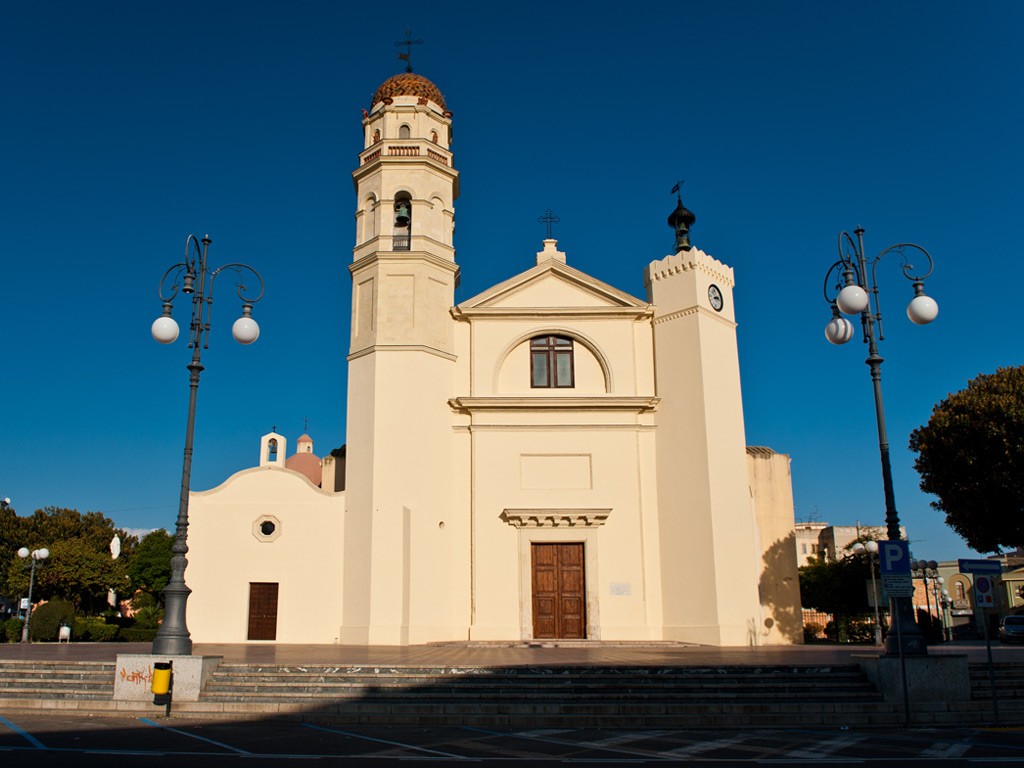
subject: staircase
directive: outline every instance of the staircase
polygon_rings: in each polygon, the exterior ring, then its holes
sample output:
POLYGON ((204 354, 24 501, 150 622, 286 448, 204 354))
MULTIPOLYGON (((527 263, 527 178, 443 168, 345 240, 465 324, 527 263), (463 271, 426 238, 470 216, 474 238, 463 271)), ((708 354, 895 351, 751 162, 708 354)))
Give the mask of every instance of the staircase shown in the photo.
POLYGON ((46 708, 77 708, 57 706, 59 702, 110 702, 113 696, 115 669, 114 662, 53 662, 31 661, 0 661, 0 710, 18 708, 22 702, 27 702, 26 706, 33 709, 46 708))
POLYGON ((198 705, 220 706, 224 713, 249 711, 257 705, 279 714, 302 712, 302 717, 368 725, 519 727, 693 727, 778 726, 802 724, 892 724, 893 712, 856 666, 802 667, 609 667, 409 668, 247 665, 222 663, 207 685, 198 705))
MULTIPOLYGON (((814 726, 829 727, 899 726, 903 719, 902 704, 884 702, 856 665, 799 666, 607 667, 388 667, 311 665, 299 666, 224 663, 217 669, 197 702, 173 702, 172 714, 179 717, 242 719, 281 717, 353 725, 606 728, 725 728, 814 726)), ((164 711, 146 702, 113 701, 114 663, 0 661, 0 712, 48 709, 98 714, 157 715, 164 711)), ((913 724, 987 725, 992 722, 988 672, 984 665, 971 665, 972 701, 951 703, 936 702, 912 704, 913 724)), ((1024 723, 1024 664, 1000 664, 995 669, 1002 724, 1024 723)))

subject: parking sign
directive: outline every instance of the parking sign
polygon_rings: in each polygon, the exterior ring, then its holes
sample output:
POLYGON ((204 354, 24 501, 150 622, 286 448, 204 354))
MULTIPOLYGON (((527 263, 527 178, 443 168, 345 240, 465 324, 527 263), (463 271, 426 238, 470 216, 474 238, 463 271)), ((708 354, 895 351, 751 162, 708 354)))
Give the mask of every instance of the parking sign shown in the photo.
POLYGON ((878 552, 880 560, 880 575, 908 575, 912 572, 909 553, 909 543, 901 540, 888 540, 878 542, 878 552))

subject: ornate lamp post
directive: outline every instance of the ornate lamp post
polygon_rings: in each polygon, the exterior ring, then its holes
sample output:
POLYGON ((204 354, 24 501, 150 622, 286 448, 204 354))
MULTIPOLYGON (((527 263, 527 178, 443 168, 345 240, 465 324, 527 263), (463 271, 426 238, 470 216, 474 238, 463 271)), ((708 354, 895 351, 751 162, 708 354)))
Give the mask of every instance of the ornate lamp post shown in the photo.
POLYGON ((29 642, 29 628, 33 604, 32 597, 34 585, 34 576, 37 564, 48 558, 49 554, 49 550, 45 548, 37 549, 30 552, 27 547, 22 547, 17 551, 18 556, 23 559, 31 557, 31 561, 30 582, 28 596, 28 606, 26 614, 25 622, 22 628, 22 633, 21 642, 25 643, 29 642))
POLYGON ((943 619, 943 624, 944 638, 946 642, 952 642, 952 626, 951 617, 949 612, 953 602, 948 589, 943 588, 941 592, 943 619))
MULTIPOLYGON (((934 320, 938 313, 938 303, 924 294, 923 283, 933 270, 933 259, 923 247, 910 243, 899 243, 888 247, 869 260, 865 255, 863 243, 864 228, 858 227, 854 230, 855 240, 845 231, 838 236, 839 259, 829 269, 825 276, 824 295, 832 310, 832 318, 825 328, 826 339, 833 344, 844 344, 854 336, 854 326, 843 314, 860 316, 864 343, 868 344, 868 356, 865 362, 869 367, 873 388, 886 513, 887 538, 891 541, 900 540, 900 521, 896 510, 881 388, 881 365, 883 360, 878 351, 878 341, 884 340, 876 272, 879 261, 889 253, 897 253, 903 260, 902 270, 905 277, 913 283, 914 296, 907 308, 907 316, 914 324, 923 325, 934 320), (909 256, 918 254, 926 260, 927 268, 922 272, 917 271, 909 256)), ((897 644, 897 636, 902 637, 902 654, 923 654, 927 652, 924 639, 915 623, 911 597, 890 598, 894 626, 898 621, 901 632, 890 632, 886 641, 887 653, 894 654, 901 651, 897 644)))
POLYGON ((875 573, 875 560, 878 550, 878 545, 876 541, 869 540, 863 543, 858 542, 852 546, 852 551, 859 554, 866 552, 869 557, 869 565, 870 565, 875 618, 874 629, 874 642, 876 646, 882 646, 882 633, 880 617, 879 598, 875 573))
POLYGON ((186 622, 186 602, 191 591, 185 583, 184 572, 186 568, 188 512, 197 392, 202 369, 201 350, 208 347, 214 281, 219 274, 226 270, 234 272, 238 278, 237 293, 242 302, 242 315, 232 325, 232 335, 241 344, 251 344, 259 337, 259 327, 251 315, 252 305, 262 298, 264 290, 263 279, 252 267, 235 262, 212 270, 207 265, 208 247, 212 241, 207 234, 201 241, 191 234, 186 240, 184 260, 168 269, 160 281, 158 294, 163 306, 163 314, 152 324, 151 333, 159 343, 170 344, 178 338, 179 327, 171 315, 173 302, 179 292, 191 297, 191 312, 189 346, 193 351, 191 362, 187 367, 190 373, 190 391, 180 495, 175 538, 172 547, 171 576, 163 592, 165 599, 165 617, 153 644, 153 653, 163 655, 187 655, 191 653, 192 644, 186 622), (258 290, 250 290, 242 279, 250 273, 258 283, 258 290))

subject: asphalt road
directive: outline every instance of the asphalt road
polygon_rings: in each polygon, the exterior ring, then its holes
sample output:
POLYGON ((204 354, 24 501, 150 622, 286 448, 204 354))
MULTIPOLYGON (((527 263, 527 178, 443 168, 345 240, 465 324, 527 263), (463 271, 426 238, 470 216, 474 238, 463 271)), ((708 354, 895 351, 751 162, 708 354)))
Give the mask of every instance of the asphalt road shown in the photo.
POLYGON ((709 765, 720 767, 759 764, 807 766, 857 764, 906 768, 907 761, 930 768, 976 764, 1024 766, 1024 729, 957 729, 953 728, 869 730, 776 729, 696 732, 681 730, 585 730, 541 729, 506 731, 472 728, 363 728, 283 720, 205 721, 171 718, 94 717, 0 712, 0 766, 111 768, 149 766, 181 768, 244 768, 291 765, 363 767, 415 763, 427 766, 506 765, 510 766, 709 765))

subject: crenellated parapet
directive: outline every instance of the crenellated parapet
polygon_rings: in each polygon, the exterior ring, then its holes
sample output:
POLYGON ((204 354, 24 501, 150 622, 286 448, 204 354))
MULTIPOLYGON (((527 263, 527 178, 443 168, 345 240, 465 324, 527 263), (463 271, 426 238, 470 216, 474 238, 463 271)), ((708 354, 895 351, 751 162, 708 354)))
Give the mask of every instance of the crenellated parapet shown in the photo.
POLYGON ((645 269, 644 277, 645 285, 649 287, 654 282, 668 279, 681 273, 696 271, 703 272, 712 279, 727 284, 730 289, 735 286, 734 273, 732 268, 699 249, 695 247, 688 251, 682 251, 659 260, 652 261, 645 269))

